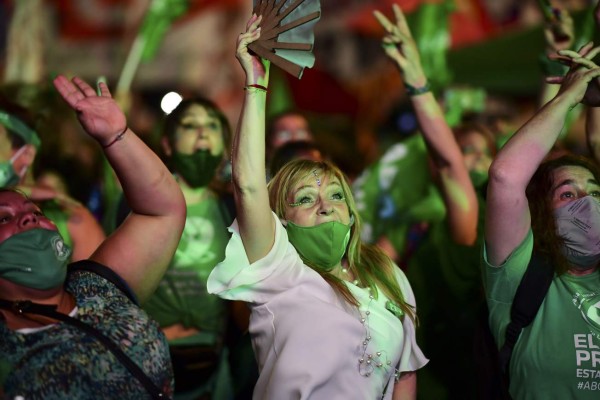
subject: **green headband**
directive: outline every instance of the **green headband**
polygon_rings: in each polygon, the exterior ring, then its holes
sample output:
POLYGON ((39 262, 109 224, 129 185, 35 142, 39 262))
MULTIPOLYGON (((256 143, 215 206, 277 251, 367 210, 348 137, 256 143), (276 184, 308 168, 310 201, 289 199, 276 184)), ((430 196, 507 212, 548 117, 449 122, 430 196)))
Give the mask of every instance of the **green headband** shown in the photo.
POLYGON ((0 124, 2 125, 23 139, 27 144, 31 144, 39 149, 41 142, 39 137, 35 132, 16 117, 12 115, 0 110, 0 124))

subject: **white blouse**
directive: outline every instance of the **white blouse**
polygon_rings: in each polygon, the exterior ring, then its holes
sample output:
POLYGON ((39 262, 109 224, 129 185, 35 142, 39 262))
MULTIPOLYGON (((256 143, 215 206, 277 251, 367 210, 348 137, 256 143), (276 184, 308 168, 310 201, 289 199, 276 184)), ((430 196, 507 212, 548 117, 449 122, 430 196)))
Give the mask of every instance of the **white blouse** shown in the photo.
MULTIPOLYGON (((385 388, 385 399, 392 399, 395 367, 401 372, 418 370, 428 362, 416 343, 414 323, 406 316, 402 321, 386 308, 387 298, 380 290, 377 296, 370 296, 369 290, 346 283, 360 304, 359 310, 345 302, 319 274, 304 264, 293 246, 289 243, 286 231, 274 213, 276 224, 275 241, 273 247, 265 257, 251 264, 247 259, 236 220, 229 229, 232 235, 227 247, 225 260, 214 268, 208 280, 208 291, 226 299, 250 302, 251 312, 249 329, 260 372, 253 398, 278 400, 293 399, 381 399, 385 388)), ((396 276, 406 302, 414 306, 415 299, 404 273, 397 267, 396 276)))

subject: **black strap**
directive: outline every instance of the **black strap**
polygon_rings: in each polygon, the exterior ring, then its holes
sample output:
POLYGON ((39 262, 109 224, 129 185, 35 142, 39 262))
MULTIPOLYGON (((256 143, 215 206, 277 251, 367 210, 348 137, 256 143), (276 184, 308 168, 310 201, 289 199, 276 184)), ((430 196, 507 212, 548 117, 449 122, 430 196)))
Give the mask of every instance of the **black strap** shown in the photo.
POLYGON ((81 321, 66 314, 56 311, 56 305, 50 305, 38 304, 27 300, 14 302, 0 299, 0 308, 6 309, 18 314, 36 314, 52 318, 72 325, 93 336, 101 342, 131 373, 145 388, 154 399, 165 399, 169 397, 152 382, 140 367, 136 364, 109 338, 95 328, 81 321))
POLYGON ((506 329, 505 337, 505 341, 499 352, 499 360, 502 371, 508 376, 508 369, 513 349, 521 333, 522 329, 530 324, 535 317, 547 293, 554 276, 554 270, 547 258, 533 251, 529 264, 525 273, 522 278, 513 300, 511 312, 511 320, 506 329))
POLYGON ((131 289, 121 277, 111 269, 100 263, 90 260, 82 260, 70 264, 68 270, 69 275, 78 271, 84 271, 91 272, 102 277, 112 283, 126 295, 134 304, 139 305, 137 298, 131 289))

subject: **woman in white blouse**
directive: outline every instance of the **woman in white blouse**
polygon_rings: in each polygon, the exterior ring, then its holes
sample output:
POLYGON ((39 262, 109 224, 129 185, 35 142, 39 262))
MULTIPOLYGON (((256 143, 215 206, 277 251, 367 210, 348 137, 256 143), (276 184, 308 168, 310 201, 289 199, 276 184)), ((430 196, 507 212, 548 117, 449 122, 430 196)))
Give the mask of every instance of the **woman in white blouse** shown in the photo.
POLYGON ((226 259, 214 269, 208 281, 208 291, 224 298, 247 301, 251 308, 250 331, 260 371, 254 394, 256 399, 400 399, 416 397, 416 370, 428 363, 415 341, 416 310, 412 290, 402 271, 380 250, 360 242, 360 222, 346 178, 338 168, 329 163, 304 160, 293 161, 282 168, 267 186, 264 180, 265 160, 265 108, 269 69, 268 62, 249 53, 247 46, 260 37, 261 17, 255 15, 248 22, 247 31, 238 37, 237 57, 246 74, 245 99, 233 145, 232 158, 234 192, 238 216, 230 229, 232 236, 226 250, 226 259))

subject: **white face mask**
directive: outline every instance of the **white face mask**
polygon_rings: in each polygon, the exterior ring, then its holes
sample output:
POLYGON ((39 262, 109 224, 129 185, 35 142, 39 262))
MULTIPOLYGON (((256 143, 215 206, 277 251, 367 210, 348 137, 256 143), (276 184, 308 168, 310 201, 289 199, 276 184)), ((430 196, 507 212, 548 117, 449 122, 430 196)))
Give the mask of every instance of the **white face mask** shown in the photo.
POLYGON ((596 266, 600 261, 600 201, 591 196, 586 196, 554 210, 558 235, 563 239, 563 245, 562 252, 573 267, 579 270, 587 270, 596 266))

